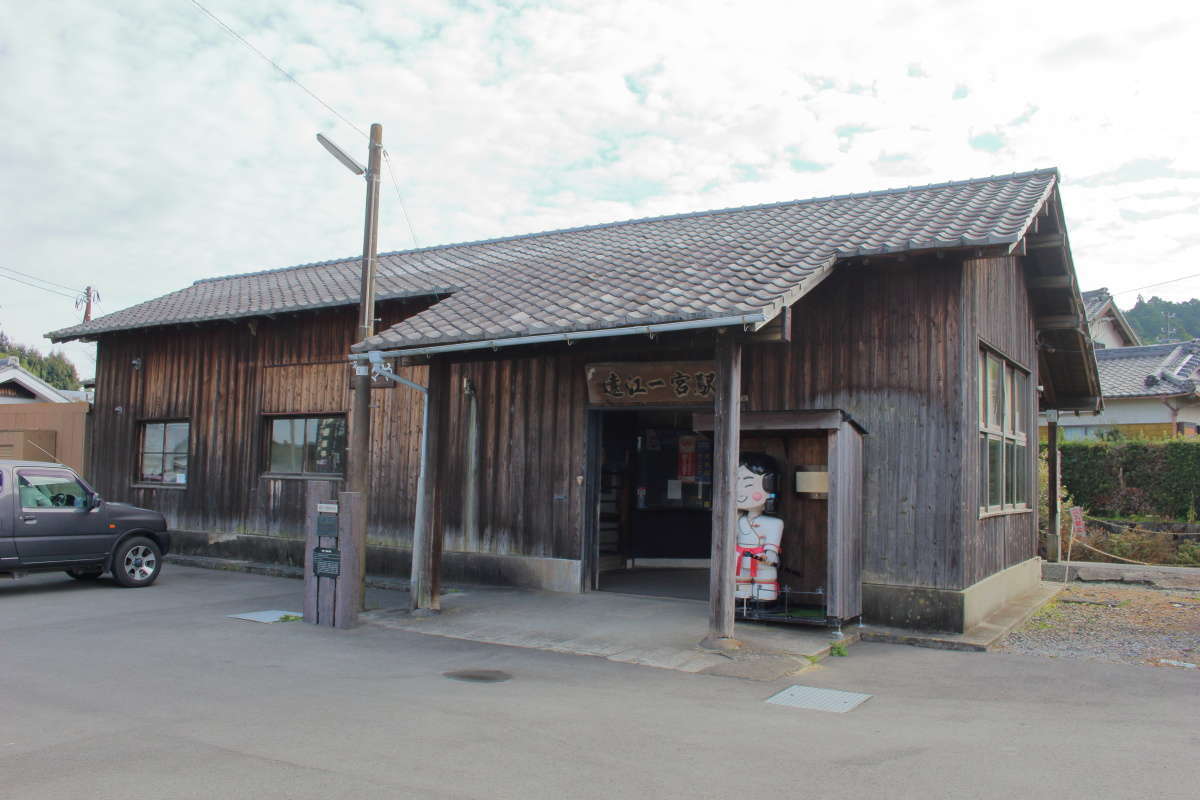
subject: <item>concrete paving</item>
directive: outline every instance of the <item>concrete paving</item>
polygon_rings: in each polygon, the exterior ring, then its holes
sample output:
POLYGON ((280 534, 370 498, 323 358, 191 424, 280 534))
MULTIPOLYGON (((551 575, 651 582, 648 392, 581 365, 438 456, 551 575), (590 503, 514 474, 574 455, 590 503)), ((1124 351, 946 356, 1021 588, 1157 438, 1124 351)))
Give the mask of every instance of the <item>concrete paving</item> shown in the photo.
POLYGON ((1043 580, 1058 582, 1074 581, 1095 582, 1118 582, 1151 585, 1158 588, 1181 589, 1200 589, 1200 567, 1184 567, 1071 561, 1054 563, 1046 562, 1042 565, 1043 580))
MULTIPOLYGON (((834 639, 828 629, 739 622, 734 634, 743 645, 740 651, 724 654, 701 649, 698 644, 707 632, 708 604, 704 601, 598 592, 571 594, 510 589, 470 588, 443 595, 440 615, 417 617, 407 613, 407 594, 396 596, 399 608, 383 593, 371 594, 371 601, 385 607, 366 615, 370 623, 394 629, 507 646, 535 648, 561 653, 601 657, 612 661, 692 672, 705 672, 772 679, 797 671, 826 656, 834 639)), ((856 629, 848 629, 843 643, 854 642, 856 629)))
POLYGON ((906 798, 1113 797, 1193 798, 1198 777, 1194 754, 1200 743, 1200 677, 1193 672, 1001 654, 950 652, 862 642, 800 675, 773 682, 750 681, 431 636, 369 625, 344 633, 293 622, 265 624, 229 619, 227 613, 297 607, 299 581, 170 566, 152 589, 122 591, 106 580, 87 586, 53 574, 0 583, 0 796, 3 800, 238 798, 511 798, 515 799, 799 797, 823 794, 906 798), (770 706, 763 701, 793 683, 874 695, 847 715, 770 706), (488 684, 446 680, 444 671, 503 670, 512 680, 488 684))

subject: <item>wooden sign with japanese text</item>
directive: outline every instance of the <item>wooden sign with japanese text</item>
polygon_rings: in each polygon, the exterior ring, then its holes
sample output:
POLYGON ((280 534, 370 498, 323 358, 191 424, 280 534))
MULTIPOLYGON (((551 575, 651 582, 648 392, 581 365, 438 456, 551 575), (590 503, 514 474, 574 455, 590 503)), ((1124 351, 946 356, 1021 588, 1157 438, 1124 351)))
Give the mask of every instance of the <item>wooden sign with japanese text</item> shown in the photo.
POLYGON ((637 405, 704 405, 712 402, 715 393, 717 377, 714 362, 706 361, 685 362, 627 362, 590 364, 586 366, 589 401, 592 405, 620 406, 637 405))

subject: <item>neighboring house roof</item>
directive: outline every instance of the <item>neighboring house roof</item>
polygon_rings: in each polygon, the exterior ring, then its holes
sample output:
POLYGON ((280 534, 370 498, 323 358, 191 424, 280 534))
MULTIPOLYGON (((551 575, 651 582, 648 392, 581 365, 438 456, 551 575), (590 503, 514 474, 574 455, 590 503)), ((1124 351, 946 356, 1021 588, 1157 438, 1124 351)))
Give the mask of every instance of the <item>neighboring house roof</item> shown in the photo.
POLYGON ((1141 341, 1124 314, 1117 306, 1107 287, 1081 293, 1086 319, 1090 328, 1106 318, 1114 321, 1125 339, 1128 346, 1136 346, 1141 341))
POLYGON ((0 387, 9 386, 22 390, 21 395, 27 393, 30 397, 8 398, 9 402, 43 402, 64 403, 72 401, 44 381, 20 366, 19 358, 15 356, 0 357, 0 387))
POLYGON ((1200 368, 1200 339, 1188 342, 1097 350, 1096 355, 1104 398, 1120 398, 1186 395, 1196 393, 1200 368))
MULTIPOLYGON (((383 254, 379 258, 377 294, 378 299, 446 294, 450 297, 373 339, 372 346, 398 346, 714 317, 781 307, 809 279, 840 257, 930 249, 1017 243, 1056 183, 1057 171, 1051 169, 984 179, 623 222, 383 254)), ((358 302, 360 257, 204 280, 159 298, 47 335, 56 342, 122 330, 253 316, 351 304, 358 302)))

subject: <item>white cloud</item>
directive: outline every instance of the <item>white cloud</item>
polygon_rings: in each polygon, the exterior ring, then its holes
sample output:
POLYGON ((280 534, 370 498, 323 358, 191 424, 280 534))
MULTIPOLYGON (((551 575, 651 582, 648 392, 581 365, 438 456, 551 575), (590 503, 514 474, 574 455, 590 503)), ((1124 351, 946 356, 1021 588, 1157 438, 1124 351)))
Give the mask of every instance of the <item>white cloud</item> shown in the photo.
MULTIPOLYGON (((1197 271, 1200 156, 1193 143, 1200 116, 1191 83, 1198 12, 1173 3, 1143 2, 1135 17, 1122 8, 1071 2, 877 2, 832 4, 634 0, 511 3, 365 0, 359 3, 207 0, 206 5, 360 126, 379 120, 420 242, 430 244, 633 217, 962 178, 1056 165, 1064 171, 1064 197, 1081 283, 1117 290, 1197 271), (1128 164, 1167 164, 1168 172, 1139 179, 1128 164)), ((188 3, 123 2, 117 6, 69 1, 15 6, 0 34, 0 114, 7 124, 0 166, 6 190, 0 212, 1 264, 69 285, 96 284, 109 311, 179 288, 199 277, 350 255, 360 246, 361 185, 314 145, 318 129, 353 151, 364 150, 362 139, 188 3)), ((0 280, 0 325, 14 338, 37 344, 41 333, 75 320, 70 301, 0 280)), ((411 245, 388 180, 380 240, 390 250, 411 245)), ((1161 287, 1164 296, 1191 296, 1199 283, 1161 287)))

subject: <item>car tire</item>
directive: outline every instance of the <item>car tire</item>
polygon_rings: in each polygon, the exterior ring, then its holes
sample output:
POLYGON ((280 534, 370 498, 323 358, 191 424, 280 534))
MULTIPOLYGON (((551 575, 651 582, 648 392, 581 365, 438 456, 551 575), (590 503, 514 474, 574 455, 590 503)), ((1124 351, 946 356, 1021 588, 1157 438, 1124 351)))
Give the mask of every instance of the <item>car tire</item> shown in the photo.
POLYGON ((148 537, 134 536, 122 542, 113 556, 112 571, 113 577, 120 586, 131 588, 150 586, 157 578, 162 566, 162 555, 159 546, 148 537))
POLYGON ((83 581, 90 581, 98 579, 102 574, 103 570, 98 568, 87 569, 81 568, 74 568, 64 571, 71 577, 76 580, 83 581))

